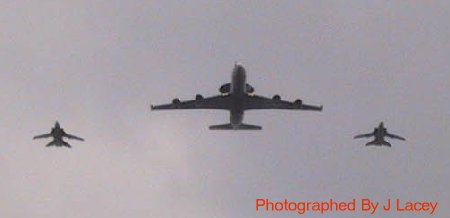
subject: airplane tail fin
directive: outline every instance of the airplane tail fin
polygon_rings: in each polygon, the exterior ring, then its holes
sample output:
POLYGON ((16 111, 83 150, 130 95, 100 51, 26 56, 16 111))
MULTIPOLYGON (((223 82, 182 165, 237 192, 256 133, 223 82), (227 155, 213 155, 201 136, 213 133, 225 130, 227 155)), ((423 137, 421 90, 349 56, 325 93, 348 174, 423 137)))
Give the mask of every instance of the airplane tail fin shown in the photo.
POLYGON ((46 146, 46 147, 57 146, 64 146, 70 148, 71 148, 71 145, 68 143, 64 141, 60 142, 54 141, 49 142, 46 146))
POLYGON ((68 143, 64 141, 63 140, 63 145, 66 147, 71 148, 71 145, 68 143))
POLYGON ((260 130, 263 128, 260 126, 247 124, 241 123, 243 124, 233 126, 232 124, 225 124, 217 125, 213 125, 208 128, 211 130, 260 130))
POLYGON ((383 143, 382 141, 382 145, 384 145, 390 147, 391 147, 391 144, 388 142, 384 141, 383 143))
POLYGON ((366 146, 375 145, 384 145, 390 147, 391 147, 391 144, 390 143, 385 141, 380 142, 374 141, 370 141, 372 142, 368 142, 366 145, 366 146))
POLYGON ((56 141, 53 141, 49 142, 46 146, 46 147, 55 146, 56 146, 56 141))
POLYGON ((372 145, 376 146, 380 144, 375 140, 373 141, 369 141, 371 142, 366 143, 366 146, 371 146, 372 145))

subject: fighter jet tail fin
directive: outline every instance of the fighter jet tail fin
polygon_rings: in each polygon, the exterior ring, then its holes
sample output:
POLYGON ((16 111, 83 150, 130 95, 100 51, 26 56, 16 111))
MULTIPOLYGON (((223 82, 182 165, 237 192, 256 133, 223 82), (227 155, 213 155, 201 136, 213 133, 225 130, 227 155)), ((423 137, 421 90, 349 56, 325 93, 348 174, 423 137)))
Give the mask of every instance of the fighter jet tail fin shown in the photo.
POLYGON ((71 148, 71 145, 68 143, 64 141, 60 142, 54 141, 49 142, 46 146, 46 147, 57 146, 64 146, 70 148, 71 148))
POLYGON ((391 144, 388 142, 384 141, 383 143, 382 141, 382 145, 384 145, 390 147, 391 147, 391 144))
POLYGON ((370 141, 372 142, 368 142, 366 145, 366 146, 377 145, 379 146, 382 145, 386 146, 391 147, 391 144, 389 142, 383 141, 384 142, 370 141))
POLYGON ((211 130, 261 130, 262 128, 261 126, 246 124, 242 124, 233 126, 232 124, 222 124, 220 125, 213 125, 208 128, 211 130))
POLYGON ((49 142, 46 146, 46 147, 55 146, 56 146, 56 141, 53 141, 49 142))

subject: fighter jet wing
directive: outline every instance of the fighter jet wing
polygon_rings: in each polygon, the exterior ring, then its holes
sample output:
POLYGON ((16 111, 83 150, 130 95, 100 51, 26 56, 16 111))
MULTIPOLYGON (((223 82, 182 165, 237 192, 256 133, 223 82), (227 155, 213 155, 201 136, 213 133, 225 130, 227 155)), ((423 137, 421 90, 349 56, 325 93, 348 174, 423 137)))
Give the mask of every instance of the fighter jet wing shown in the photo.
POLYGON ((248 110, 255 109, 277 109, 300 110, 305 110, 322 111, 323 107, 321 106, 315 106, 311 105, 303 104, 301 100, 297 100, 293 102, 282 100, 278 98, 269 98, 261 96, 253 95, 247 95, 246 100, 244 104, 244 109, 248 110))
POLYGON ((38 135, 33 137, 33 139, 47 138, 53 136, 50 134, 41 134, 43 135, 38 135))
POLYGON ((354 135, 354 139, 361 138, 365 138, 374 136, 374 133, 369 133, 367 134, 362 134, 355 136, 354 135))
POLYGON ((67 134, 63 135, 69 139, 73 139, 81 141, 84 141, 84 139, 70 134, 65 133, 67 134))
POLYGON ((401 140, 405 141, 407 139, 404 138, 393 134, 387 133, 386 136, 392 138, 401 140))
POLYGON ((179 109, 225 109, 225 110, 230 108, 230 96, 228 95, 219 95, 206 98, 204 98, 199 95, 198 95, 195 100, 179 101, 178 99, 174 99, 171 104, 155 105, 151 105, 151 110, 158 110, 179 109))

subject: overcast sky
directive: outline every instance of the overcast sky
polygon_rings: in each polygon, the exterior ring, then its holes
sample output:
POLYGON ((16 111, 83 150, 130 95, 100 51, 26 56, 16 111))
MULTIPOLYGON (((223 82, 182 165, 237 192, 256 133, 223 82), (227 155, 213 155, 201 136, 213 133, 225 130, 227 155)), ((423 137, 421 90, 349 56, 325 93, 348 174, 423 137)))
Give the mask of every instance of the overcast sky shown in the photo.
MULTIPOLYGON (((450 133, 450 1, 226 1, 101 1, 48 1, 24 1, 0 0, 0 112, 0 136, 3 142, 0 147, 0 217, 93 217, 298 217, 294 212, 277 213, 255 212, 255 198, 300 201, 352 200, 366 197, 382 201, 388 198, 400 198, 405 201, 439 201, 435 217, 450 217, 450 171, 450 133), (309 104, 324 105, 324 112, 292 111, 247 111, 244 119, 246 123, 264 126, 262 132, 209 131, 207 126, 229 122, 229 114, 224 111, 149 111, 150 104, 168 103, 175 97, 185 100, 194 98, 195 94, 216 95, 221 85, 230 81, 235 60, 246 66, 248 81, 259 95, 270 96, 277 94, 288 100, 300 99, 309 104), (72 141, 73 149, 46 147, 48 140, 31 140, 34 135, 48 133, 57 119, 68 133, 86 138, 85 142, 72 141), (365 147, 366 139, 353 140, 354 135, 372 131, 383 120, 389 131, 405 137, 407 141, 390 140, 393 147, 365 147)), ((307 217, 374 217, 365 212, 321 214, 309 213, 307 217)), ((425 213, 392 213, 379 213, 375 217, 425 217, 425 213)))

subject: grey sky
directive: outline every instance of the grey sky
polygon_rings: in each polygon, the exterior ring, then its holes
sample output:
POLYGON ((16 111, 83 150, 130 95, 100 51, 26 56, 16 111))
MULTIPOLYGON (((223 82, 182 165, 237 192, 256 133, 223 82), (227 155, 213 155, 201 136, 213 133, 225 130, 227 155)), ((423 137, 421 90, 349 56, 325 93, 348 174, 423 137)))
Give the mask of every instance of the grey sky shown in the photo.
MULTIPOLYGON (((292 213, 255 213, 255 198, 320 201, 332 198, 345 201, 367 197, 381 201, 388 197, 422 201, 426 200, 439 201, 436 217, 449 217, 450 190, 449 156, 450 90, 450 1, 242 1, 117 1, 18 1, 2 0, 0 6, 0 100, 4 103, 0 109, 0 136, 3 140, 0 152, 0 217, 297 217, 292 213), (217 94, 219 86, 230 80, 234 61, 240 61, 246 68, 248 81, 260 95, 279 94, 290 101, 300 97, 306 103, 324 105, 323 113, 295 111, 249 111, 244 122, 263 126, 263 130, 255 132, 216 132, 207 130, 208 125, 227 123, 230 114, 222 111, 180 111, 150 112, 149 105, 170 102, 172 98, 191 99, 198 93, 205 96, 217 94), (34 135, 48 132, 57 119, 68 132, 85 138, 86 142, 72 142, 73 149, 45 148, 46 140, 32 141, 34 135), (389 130, 407 138, 406 142, 392 140, 393 148, 363 147, 366 141, 351 139, 355 134, 370 132, 382 120, 389 130)), ((310 213, 307 217, 373 217, 365 213, 332 213, 325 215, 310 213)), ((419 217, 425 214, 403 213, 381 213, 375 217, 419 217)))

